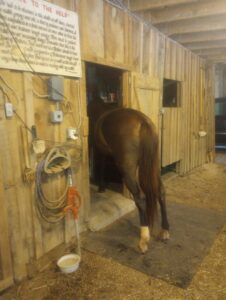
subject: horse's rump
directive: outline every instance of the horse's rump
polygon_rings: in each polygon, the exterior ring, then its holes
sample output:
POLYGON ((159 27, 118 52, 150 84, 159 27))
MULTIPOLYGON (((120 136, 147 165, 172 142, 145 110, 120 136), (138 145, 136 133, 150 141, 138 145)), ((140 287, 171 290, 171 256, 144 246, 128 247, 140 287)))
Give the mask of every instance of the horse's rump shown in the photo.
POLYGON ((98 120, 95 127, 95 138, 97 146, 103 153, 110 154, 114 157, 117 164, 122 173, 131 169, 131 176, 135 177, 136 170, 138 169, 139 185, 146 197, 146 202, 147 212, 151 225, 153 222, 156 211, 159 187, 158 143, 158 140, 154 124, 142 113, 132 109, 122 108, 118 108, 104 113, 98 120))

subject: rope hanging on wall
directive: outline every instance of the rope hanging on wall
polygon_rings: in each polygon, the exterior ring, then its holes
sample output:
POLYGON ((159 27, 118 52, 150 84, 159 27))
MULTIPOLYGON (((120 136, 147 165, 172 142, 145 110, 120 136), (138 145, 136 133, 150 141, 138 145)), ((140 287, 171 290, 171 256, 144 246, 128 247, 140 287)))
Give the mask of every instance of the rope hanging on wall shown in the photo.
POLYGON ((37 166, 36 173, 36 204, 38 211, 40 215, 46 222, 51 223, 56 223, 60 221, 65 215, 63 210, 67 204, 67 193, 69 185, 69 179, 68 181, 69 172, 71 175, 71 159, 68 153, 63 148, 57 147, 53 147, 49 152, 45 159, 39 162, 37 166), (66 179, 66 183, 63 191, 61 195, 57 198, 48 198, 44 193, 42 185, 44 177, 50 178, 63 173, 64 173, 66 179))

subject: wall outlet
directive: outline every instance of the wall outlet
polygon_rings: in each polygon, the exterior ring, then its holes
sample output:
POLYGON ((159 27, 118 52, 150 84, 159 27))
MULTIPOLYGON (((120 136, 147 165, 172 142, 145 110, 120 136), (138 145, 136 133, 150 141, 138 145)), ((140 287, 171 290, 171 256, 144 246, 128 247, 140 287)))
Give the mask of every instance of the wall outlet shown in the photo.
POLYGON ((78 133, 76 128, 69 127, 71 128, 67 128, 67 138, 70 139, 74 140, 78 139, 78 133))
POLYGON ((5 102, 5 114, 7 118, 9 118, 13 117, 13 107, 12 103, 7 102, 6 104, 5 102))
POLYGON ((50 118, 52 123, 61 123, 63 120, 63 112, 59 110, 54 111, 50 112, 50 118))

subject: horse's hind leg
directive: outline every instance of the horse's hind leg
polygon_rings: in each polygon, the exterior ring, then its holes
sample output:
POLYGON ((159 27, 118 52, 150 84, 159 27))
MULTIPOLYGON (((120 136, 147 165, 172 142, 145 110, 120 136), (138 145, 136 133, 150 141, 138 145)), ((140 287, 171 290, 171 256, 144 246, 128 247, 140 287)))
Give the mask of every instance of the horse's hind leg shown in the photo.
POLYGON ((166 208, 165 195, 165 190, 161 178, 160 181, 160 194, 159 201, 161 213, 161 226, 162 228, 160 232, 159 236, 162 240, 166 240, 169 239, 170 235, 169 234, 169 225, 168 221, 166 208))
POLYGON ((148 249, 148 244, 150 240, 150 235, 148 218, 146 212, 146 203, 144 195, 142 198, 141 193, 139 187, 135 179, 136 172, 134 172, 134 177, 132 178, 131 174, 127 169, 126 175, 124 172, 124 181, 127 187, 132 194, 136 205, 138 209, 141 227, 140 228, 140 236, 139 247, 142 253, 145 253, 148 249))

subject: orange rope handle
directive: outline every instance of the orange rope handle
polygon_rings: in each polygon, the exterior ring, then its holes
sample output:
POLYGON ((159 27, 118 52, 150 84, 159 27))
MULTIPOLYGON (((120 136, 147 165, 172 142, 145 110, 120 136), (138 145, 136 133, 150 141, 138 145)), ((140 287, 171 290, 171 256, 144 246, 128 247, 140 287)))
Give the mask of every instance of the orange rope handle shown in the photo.
POLYGON ((67 196, 67 205, 64 209, 64 213, 66 213, 70 210, 71 210, 75 220, 76 219, 78 218, 78 211, 81 205, 81 197, 80 195, 74 186, 70 186, 68 189, 67 196))

